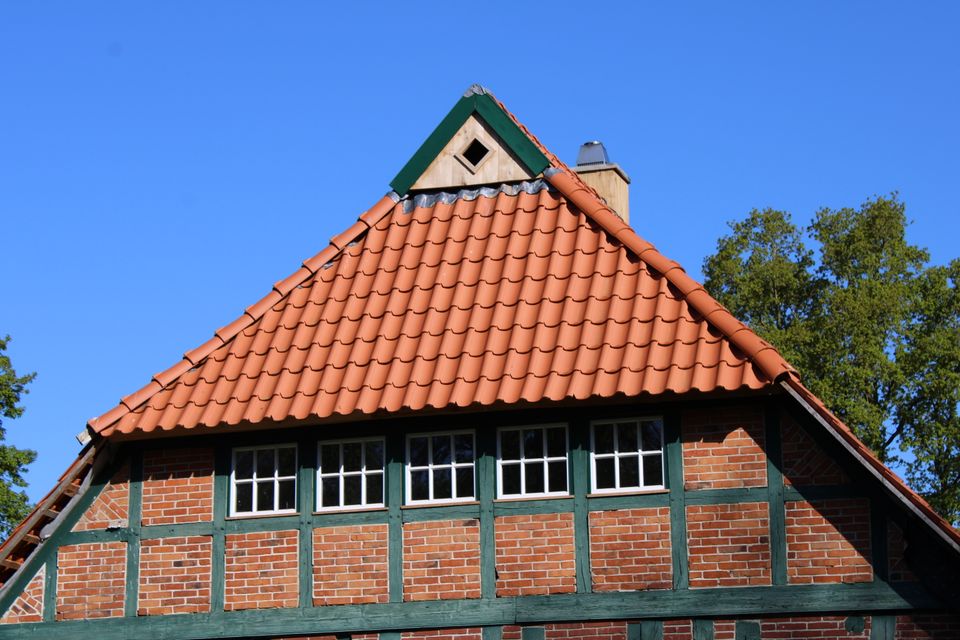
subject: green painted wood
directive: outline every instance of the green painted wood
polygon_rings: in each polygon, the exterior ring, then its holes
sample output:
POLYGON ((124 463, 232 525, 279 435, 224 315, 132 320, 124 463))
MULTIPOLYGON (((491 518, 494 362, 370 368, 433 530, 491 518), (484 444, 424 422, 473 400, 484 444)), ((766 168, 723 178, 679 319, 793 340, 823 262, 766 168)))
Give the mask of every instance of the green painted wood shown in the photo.
POLYGON ((888 546, 888 520, 886 512, 877 499, 871 499, 870 504, 871 530, 871 560, 874 572, 874 579, 886 581, 889 575, 888 546))
MULTIPOLYGON (((529 500, 504 500, 493 503, 493 512, 496 516, 550 514, 570 512, 574 510, 574 498, 552 498, 551 499, 529 500)), ((494 468, 494 482, 496 481, 494 468)), ((496 488, 494 483, 495 492, 496 488)))
POLYGON ((65 532, 60 542, 61 545, 70 545, 90 543, 101 543, 106 542, 129 541, 130 535, 130 531, 128 527, 122 527, 113 529, 99 530, 79 531, 65 532))
POLYGON ((784 501, 809 501, 823 499, 843 499, 865 497, 868 492, 862 487, 854 485, 838 485, 834 486, 829 485, 825 486, 808 486, 804 487, 788 486, 784 486, 784 501))
POLYGON ((713 620, 695 619, 693 621, 693 636, 694 640, 714 640, 714 624, 713 620))
POLYGON ((859 634, 863 632, 866 625, 865 618, 862 616, 850 616, 845 619, 844 628, 848 633, 859 634))
POLYGON ((521 631, 521 640, 545 640, 545 627, 539 627, 531 626, 529 627, 524 627, 521 631))
POLYGON ((138 448, 130 450, 129 473, 127 550, 125 584, 124 616, 134 618, 137 614, 139 590, 140 548, 140 538, 142 519, 143 469, 143 461, 142 450, 138 448))
POLYGON ((735 630, 735 636, 736 640, 761 640, 761 631, 759 622, 753 621, 741 621, 736 621, 735 630))
POLYGON ((389 599, 390 603, 401 603, 403 599, 402 538, 403 515, 401 510, 404 494, 403 482, 404 438, 402 433, 391 433, 386 436, 387 467, 386 472, 386 486, 388 510, 388 579, 389 599))
POLYGON ((402 509, 402 522, 416 522, 465 519, 478 519, 480 515, 480 505, 477 501, 466 504, 455 504, 439 506, 406 508, 402 509))
POLYGON ((127 640, 132 637, 171 640, 246 636, 254 628, 258 636, 384 632, 408 629, 479 627, 509 625, 541 625, 546 623, 612 620, 661 620, 665 618, 709 618, 725 616, 756 617, 767 615, 806 614, 861 615, 863 611, 890 612, 911 609, 942 609, 945 604, 916 584, 899 585, 896 590, 882 583, 862 583, 850 585, 813 585, 648 591, 627 593, 594 593, 528 597, 334 606, 299 609, 269 609, 187 615, 141 617, 136 620, 121 618, 5 626, 0 626, 0 639, 13 638, 75 639, 79 635, 95 635, 98 640, 127 640))
POLYGON ((767 502, 769 494, 767 487, 757 487, 753 488, 717 489, 689 490, 684 492, 685 505, 701 505, 724 504, 747 502, 767 502))
POLYGON ((585 420, 578 420, 570 423, 570 449, 569 454, 571 487, 573 492, 574 532, 576 571, 576 585, 577 593, 588 593, 593 590, 589 550, 589 519, 588 496, 590 489, 590 441, 589 422, 585 420))
MULTIPOLYGON (((282 531, 298 529, 302 518, 298 515, 287 515, 283 516, 267 516, 243 518, 232 518, 223 520, 222 527, 226 534, 278 531, 282 531)), ((227 487, 225 501, 229 501, 229 490, 227 487)))
POLYGON ((642 623, 628 623, 626 631, 627 640, 643 640, 642 630, 642 623))
POLYGON ((314 521, 312 513, 316 506, 315 491, 316 491, 317 443, 315 439, 305 439, 298 441, 298 460, 299 464, 297 489, 299 514, 298 530, 299 592, 299 604, 301 608, 314 606, 313 597, 313 535, 314 521))
POLYGON ((505 112, 495 100, 488 95, 478 95, 475 100, 475 106, 478 113, 488 125, 492 128, 511 151, 532 176, 537 176, 550 166, 549 161, 541 151, 505 112))
POLYGON ((665 492, 624 495, 597 495, 589 496, 587 502, 589 511, 597 511, 664 507, 669 506, 669 493, 665 492))
POLYGON ((875 615, 871 617, 871 623, 870 640, 895 640, 896 630, 896 615, 875 615))
POLYGON ((401 640, 402 636, 401 632, 384 632, 379 634, 379 640, 401 640))
POLYGON ((502 640, 502 636, 503 626, 486 626, 482 628, 482 640, 502 640))
POLYGON ((659 620, 651 620, 642 622, 641 636, 641 640, 663 640, 664 631, 663 628, 663 622, 659 620))
POLYGON ((481 429, 477 435, 478 445, 477 476, 477 493, 479 501, 479 522, 481 573, 481 598, 496 598, 495 506, 494 501, 497 489, 496 484, 496 433, 493 428, 481 429))
POLYGON ((669 492, 671 539, 673 582, 674 589, 685 590, 689 585, 686 527, 686 500, 688 492, 684 490, 682 441, 681 436, 680 414, 675 411, 665 413, 664 422, 666 475, 669 492))
MULTIPOLYGON (((56 600, 58 569, 57 558, 56 554, 52 554, 47 562, 43 565, 42 569, 44 572, 44 590, 43 613, 42 617, 44 622, 54 622, 56 614, 56 600)), ((20 594, 22 590, 16 592, 16 596, 20 594)))
POLYGON ((764 409, 765 446, 767 455, 767 479, 772 583, 776 585, 786 585, 788 581, 787 568, 787 550, 785 524, 784 489, 782 470, 782 444, 779 409, 772 403, 768 403, 764 409))
POLYGON ((169 525, 158 525, 142 526, 140 530, 140 535, 141 539, 152 539, 170 537, 184 537, 208 535, 213 535, 215 525, 211 522, 195 522, 193 523, 188 523, 169 525))
POLYGON ((231 460, 231 448, 220 445, 215 450, 215 465, 213 507, 213 532, 211 545, 212 549, 211 576, 211 611, 220 614, 224 608, 225 587, 226 517, 229 506, 229 480, 231 460))

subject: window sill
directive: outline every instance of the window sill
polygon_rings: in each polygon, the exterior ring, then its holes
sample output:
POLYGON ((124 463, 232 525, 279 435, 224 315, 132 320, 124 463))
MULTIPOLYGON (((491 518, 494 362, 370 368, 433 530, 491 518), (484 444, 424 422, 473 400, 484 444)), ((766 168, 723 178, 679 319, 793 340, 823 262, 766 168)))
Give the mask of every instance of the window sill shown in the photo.
POLYGON ((411 504, 405 504, 401 506, 401 509, 411 509, 434 508, 464 506, 479 505, 479 501, 475 500, 465 500, 463 501, 441 502, 430 502, 411 504))
POLYGON ((573 498, 572 494, 566 494, 521 496, 512 496, 494 499, 495 503, 525 502, 532 501, 563 500, 573 498))
POLYGON ((372 506, 370 507, 342 508, 334 508, 321 510, 312 512, 312 515, 317 516, 334 515, 352 513, 377 512, 385 512, 389 509, 385 506, 372 506))
POLYGON ((299 514, 299 511, 294 510, 292 511, 245 514, 227 516, 225 520, 229 521, 236 520, 245 520, 258 519, 275 518, 295 516, 299 514))
POLYGON ((643 490, 634 490, 636 489, 626 490, 609 491, 590 493, 586 494, 588 498, 597 498, 623 496, 636 496, 645 495, 668 494, 670 489, 662 488, 657 489, 643 490))

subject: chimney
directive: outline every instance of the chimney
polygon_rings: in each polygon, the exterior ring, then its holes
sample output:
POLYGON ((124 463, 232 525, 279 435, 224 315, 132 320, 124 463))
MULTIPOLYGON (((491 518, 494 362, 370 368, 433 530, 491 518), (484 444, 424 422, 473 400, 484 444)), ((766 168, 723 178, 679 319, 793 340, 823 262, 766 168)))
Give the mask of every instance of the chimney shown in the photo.
POLYGON ((630 179, 617 164, 611 163, 603 143, 598 141, 591 141, 583 144, 579 151, 576 165, 573 170, 577 173, 582 181, 597 191, 609 207, 615 211, 625 222, 629 223, 629 187, 630 179))

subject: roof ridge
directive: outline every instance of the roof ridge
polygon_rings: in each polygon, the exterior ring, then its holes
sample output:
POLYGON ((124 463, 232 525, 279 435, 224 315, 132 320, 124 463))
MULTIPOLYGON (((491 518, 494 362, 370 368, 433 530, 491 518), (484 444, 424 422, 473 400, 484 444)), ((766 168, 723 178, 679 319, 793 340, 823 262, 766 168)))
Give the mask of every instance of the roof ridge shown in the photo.
POLYGON ((90 419, 87 423, 87 429, 101 435, 123 417, 149 401, 154 395, 174 382, 188 371, 198 366, 213 352, 236 337, 240 332, 260 319, 267 311, 284 298, 306 279, 313 276, 321 268, 339 255, 349 244, 376 224, 402 200, 392 190, 358 217, 355 223, 343 232, 332 237, 326 247, 313 256, 303 261, 299 269, 287 277, 275 283, 270 292, 258 301, 246 308, 238 318, 214 332, 214 336, 199 346, 185 353, 180 361, 153 376, 150 382, 134 392, 123 397, 115 407, 101 415, 90 419))

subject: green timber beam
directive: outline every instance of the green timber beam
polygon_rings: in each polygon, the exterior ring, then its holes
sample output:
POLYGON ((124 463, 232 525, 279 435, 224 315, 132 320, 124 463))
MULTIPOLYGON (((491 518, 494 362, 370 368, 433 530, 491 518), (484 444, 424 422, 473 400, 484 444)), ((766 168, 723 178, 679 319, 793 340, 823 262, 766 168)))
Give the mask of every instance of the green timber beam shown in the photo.
POLYGON ((782 472, 782 453, 780 415, 778 408, 774 403, 768 402, 764 409, 764 418, 768 503, 772 584, 777 585, 786 585, 788 581, 787 560, 787 549, 785 525, 784 482, 782 472))
POLYGON ((689 587, 688 556, 686 529, 686 497, 688 493, 684 488, 682 443, 679 412, 672 411, 665 414, 664 420, 665 442, 665 456, 667 484, 669 491, 670 517, 670 528, 672 557, 673 587, 677 590, 685 590, 689 587))
POLYGON ((588 593, 592 591, 592 579, 590 559, 589 515, 588 506, 588 495, 590 491, 590 424, 584 420, 572 421, 570 426, 571 444, 569 453, 570 463, 570 478, 572 482, 575 554, 576 582, 577 593, 588 593))
POLYGON ((140 537, 142 518, 143 473, 143 457, 141 449, 137 448, 131 451, 129 465, 128 518, 129 533, 127 546, 126 583, 124 606, 124 616, 129 617, 137 617, 139 594, 140 560, 140 537))

